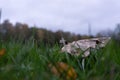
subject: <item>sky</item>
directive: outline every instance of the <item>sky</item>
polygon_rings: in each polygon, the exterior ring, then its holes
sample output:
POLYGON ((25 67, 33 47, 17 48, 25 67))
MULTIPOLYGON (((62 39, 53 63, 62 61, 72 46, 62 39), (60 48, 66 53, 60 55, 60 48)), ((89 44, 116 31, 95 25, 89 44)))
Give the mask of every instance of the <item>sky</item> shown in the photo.
POLYGON ((2 22, 7 19, 8 19, 14 24, 17 22, 26 23, 30 26, 34 26, 35 25, 41 28, 41 27, 50 30, 54 31, 59 30, 67 31, 78 34, 88 34, 88 23, 91 27, 91 34, 93 34, 93 35, 103 30, 111 29, 112 31, 116 26, 116 24, 120 23, 120 0, 0 0, 0 8, 2 8, 2 16, 1 20, 2 22))

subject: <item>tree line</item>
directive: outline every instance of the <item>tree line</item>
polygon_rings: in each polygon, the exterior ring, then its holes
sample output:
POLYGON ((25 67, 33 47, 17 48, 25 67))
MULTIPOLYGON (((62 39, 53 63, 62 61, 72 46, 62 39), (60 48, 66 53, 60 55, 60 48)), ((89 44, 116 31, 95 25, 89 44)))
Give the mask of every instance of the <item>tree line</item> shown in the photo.
MULTIPOLYGON (((36 26, 28 26, 28 25, 23 23, 17 22, 13 25, 9 20, 5 20, 4 22, 0 24, 0 39, 3 43, 4 42, 11 40, 18 41, 18 40, 25 41, 23 42, 30 40, 28 39, 32 38, 37 42, 41 42, 45 44, 49 44, 48 43, 52 45, 56 43, 60 43, 59 42, 62 36, 63 37, 68 41, 71 42, 71 41, 76 40, 88 38, 95 37, 107 36, 111 36, 113 33, 113 32, 109 30, 100 32, 94 36, 83 35, 71 33, 72 32, 65 32, 61 30, 58 30, 54 32, 50 30, 48 30, 44 28, 40 28, 36 26)), ((117 25, 117 28, 120 28, 120 25, 117 25)), ((120 31, 116 31, 119 33, 120 31)), ((115 29, 118 30, 120 29, 115 29)))
POLYGON ((19 40, 26 41, 30 39, 31 38, 32 38, 36 41, 38 42, 42 42, 46 44, 48 43, 51 44, 59 43, 59 40, 62 38, 60 37, 64 37, 67 41, 69 41, 77 40, 85 38, 89 38, 89 36, 88 35, 84 35, 76 34, 68 32, 65 32, 61 30, 58 30, 54 32, 50 30, 48 30, 44 28, 39 28, 36 26, 28 26, 28 25, 23 23, 17 22, 13 25, 9 20, 5 20, 4 22, 0 24, 0 40, 4 42, 7 41, 11 40, 11 39, 15 41, 19 40))

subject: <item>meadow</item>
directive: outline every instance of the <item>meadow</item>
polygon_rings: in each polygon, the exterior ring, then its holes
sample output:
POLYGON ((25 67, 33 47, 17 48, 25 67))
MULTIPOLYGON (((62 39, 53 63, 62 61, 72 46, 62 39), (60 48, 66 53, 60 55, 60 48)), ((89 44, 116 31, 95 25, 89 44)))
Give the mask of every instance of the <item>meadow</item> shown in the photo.
MULTIPOLYGON (((0 42, 0 80, 63 80, 67 79, 66 76, 70 77, 70 75, 65 72, 60 73, 59 72, 60 76, 57 76, 51 69, 53 68, 48 65, 52 64, 54 67, 56 63, 63 62, 69 66, 71 66, 74 70, 76 74, 76 76, 75 80, 120 80, 120 45, 119 45, 113 40, 111 40, 105 48, 100 49, 91 51, 92 56, 91 54, 85 61, 85 69, 84 71, 81 67, 81 56, 77 57, 76 56, 72 56, 66 53, 63 53, 60 51, 61 47, 60 45, 56 43, 55 45, 51 47, 51 45, 45 45, 41 42, 40 44, 39 42, 39 47, 32 39, 29 40, 23 43, 23 41, 17 41, 11 40, 7 42, 0 42)), ((59 68, 61 67, 57 67, 57 69, 59 68)), ((72 74, 72 72, 69 73, 72 74)))

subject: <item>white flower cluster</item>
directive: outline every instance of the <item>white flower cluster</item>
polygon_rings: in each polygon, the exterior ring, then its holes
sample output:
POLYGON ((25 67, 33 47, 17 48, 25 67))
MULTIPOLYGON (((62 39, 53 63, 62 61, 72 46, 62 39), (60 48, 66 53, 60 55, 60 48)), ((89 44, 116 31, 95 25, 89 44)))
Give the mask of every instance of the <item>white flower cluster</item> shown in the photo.
POLYGON ((84 39, 76 41, 74 41, 70 43, 64 45, 61 50, 63 51, 61 52, 66 52, 72 55, 78 55, 82 52, 84 52, 82 56, 82 57, 86 57, 90 55, 90 48, 94 48, 95 49, 103 47, 105 47, 105 46, 111 38, 109 37, 103 37, 99 38, 95 38, 89 39, 84 39))

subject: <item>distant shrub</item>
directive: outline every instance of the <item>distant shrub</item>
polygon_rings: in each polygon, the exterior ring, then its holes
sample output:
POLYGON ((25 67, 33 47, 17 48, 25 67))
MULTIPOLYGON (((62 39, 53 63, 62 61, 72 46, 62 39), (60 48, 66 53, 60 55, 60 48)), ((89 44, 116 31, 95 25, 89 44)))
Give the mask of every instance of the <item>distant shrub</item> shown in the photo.
POLYGON ((113 33, 112 37, 118 45, 119 43, 120 45, 120 24, 118 24, 113 33))

